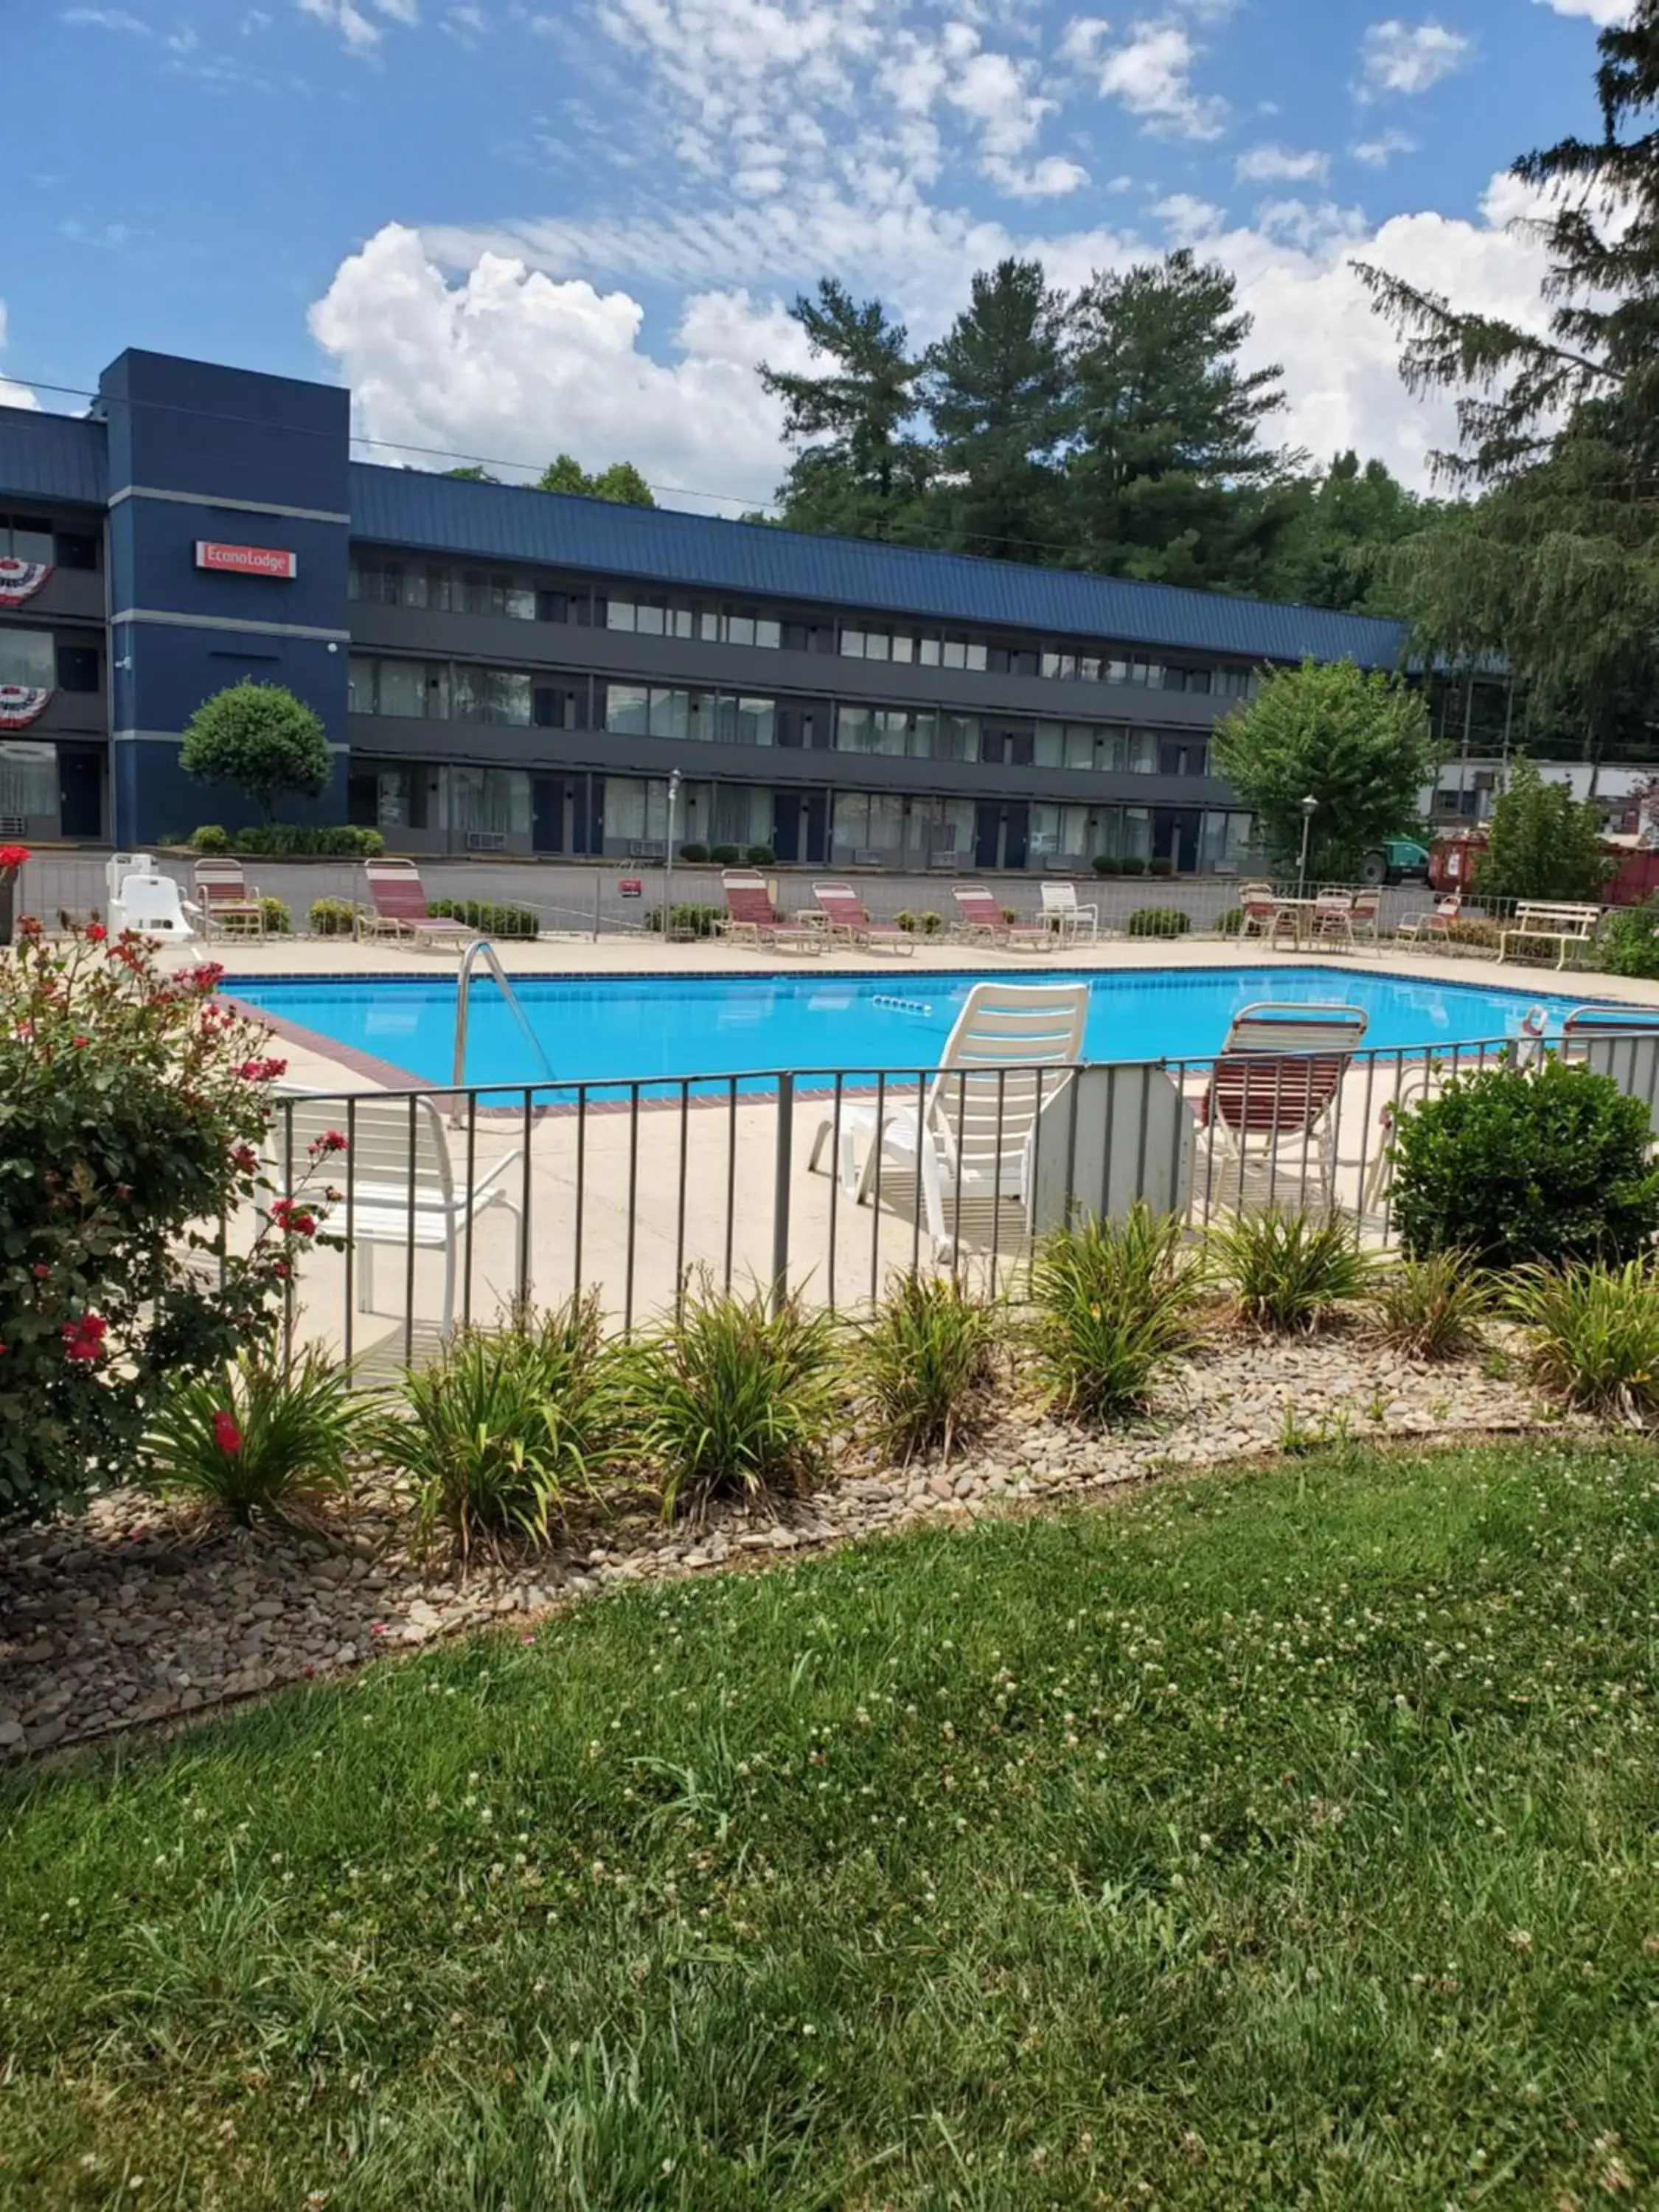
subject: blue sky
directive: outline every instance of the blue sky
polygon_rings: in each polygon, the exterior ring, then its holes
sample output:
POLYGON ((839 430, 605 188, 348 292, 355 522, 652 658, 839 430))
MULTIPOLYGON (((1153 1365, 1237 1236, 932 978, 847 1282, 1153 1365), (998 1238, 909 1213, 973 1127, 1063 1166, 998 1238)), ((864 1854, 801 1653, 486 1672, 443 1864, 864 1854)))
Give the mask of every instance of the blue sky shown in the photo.
POLYGON ((1450 0, 1428 12, 1358 0, 1170 0, 1124 9, 1024 0, 127 0, 124 6, 0 0, 8 93, 9 219, 0 239, 0 378, 82 386, 128 343, 351 384, 364 437, 533 464, 565 447, 592 466, 625 455, 674 493, 757 501, 780 474, 777 414, 754 382, 753 361, 801 358, 786 302, 826 269, 886 298, 923 339, 949 322, 973 270, 1010 251, 1038 251, 1062 283, 1181 242, 1227 262, 1257 320, 1252 357, 1284 362, 1290 401, 1280 434, 1320 456, 1352 441, 1416 478, 1446 422, 1399 392, 1389 337, 1368 313, 1346 264, 1359 252, 1496 311, 1531 312, 1537 249, 1506 227, 1526 202, 1501 173, 1516 152, 1592 122, 1593 35, 1622 0, 1450 0))

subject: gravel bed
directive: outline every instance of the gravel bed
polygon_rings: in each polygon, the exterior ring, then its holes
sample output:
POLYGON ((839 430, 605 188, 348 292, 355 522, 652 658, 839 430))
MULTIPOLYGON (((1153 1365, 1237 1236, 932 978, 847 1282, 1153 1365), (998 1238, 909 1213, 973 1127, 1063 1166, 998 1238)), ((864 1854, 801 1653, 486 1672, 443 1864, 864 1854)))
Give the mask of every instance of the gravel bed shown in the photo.
POLYGON ((1173 1376, 1148 1417, 1132 1430, 1092 1432, 1047 1419, 1036 1406, 1014 1409, 952 1461, 897 1469, 849 1456, 836 1479, 809 1498, 761 1510, 716 1510, 701 1527, 665 1528, 647 1507, 626 1505, 571 1533, 565 1545, 504 1565, 475 1563, 469 1575, 409 1557, 403 1502, 386 1488, 367 1492, 337 1528, 312 1538, 285 1531, 234 1532, 190 1524, 137 1491, 109 1494, 83 1513, 0 1539, 0 1759, 193 1712, 301 1679, 331 1677, 447 1633, 538 1613, 616 1583, 735 1566, 915 1522, 968 1519, 1316 1442, 1445 1436, 1559 1423, 1522 1381, 1498 1377, 1480 1360, 1425 1367, 1387 1352, 1355 1333, 1287 1342, 1219 1338, 1173 1376))

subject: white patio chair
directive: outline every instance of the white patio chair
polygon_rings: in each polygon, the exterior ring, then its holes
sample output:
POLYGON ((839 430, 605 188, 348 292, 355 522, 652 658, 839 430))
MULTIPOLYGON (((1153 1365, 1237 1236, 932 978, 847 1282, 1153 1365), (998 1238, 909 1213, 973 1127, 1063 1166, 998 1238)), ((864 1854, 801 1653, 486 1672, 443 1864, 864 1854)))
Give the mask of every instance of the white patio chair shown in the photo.
MULTIPOLYGON (((947 1255, 954 1240, 947 1219, 947 1199, 1027 1195, 1037 1115, 1070 1079, 1053 1071, 1074 1069, 1081 1056, 1089 995, 1086 983, 1022 986, 984 981, 973 987, 946 1042, 939 1069, 927 1085, 920 1115, 912 1104, 882 1109, 841 1103, 837 1169, 843 1188, 863 1204, 874 1187, 878 1162, 893 1164, 902 1182, 918 1176, 935 1258, 947 1255)), ((837 1115, 827 1111, 820 1121, 807 1164, 811 1172, 836 1127, 837 1115)))
POLYGON ((198 933, 191 918, 202 921, 201 909, 182 898, 178 884, 169 876, 155 873, 130 873, 121 879, 119 896, 111 902, 108 926, 112 934, 131 932, 155 941, 189 940, 198 933))
POLYGON ((317 1163, 312 1187, 330 1182, 347 1194, 331 1213, 328 1230, 350 1237, 356 1261, 359 1310, 373 1312, 373 1255, 377 1245, 441 1251, 444 1261, 441 1327, 446 1335, 453 1327, 458 1252, 471 1222, 498 1206, 512 1215, 516 1225, 514 1286, 523 1279, 525 1224, 509 1176, 522 1168, 524 1146, 517 1145, 486 1167, 469 1189, 456 1180, 442 1115, 430 1098, 360 1095, 350 1104, 336 1094, 281 1093, 267 1142, 268 1167, 279 1194, 313 1166, 309 1146, 329 1131, 350 1132, 349 1152, 317 1163))
POLYGON ((1067 881, 1045 882, 1041 886, 1044 920, 1056 930, 1063 943, 1076 941, 1086 933, 1089 942, 1098 941, 1099 908, 1097 902, 1079 903, 1075 885, 1067 881))

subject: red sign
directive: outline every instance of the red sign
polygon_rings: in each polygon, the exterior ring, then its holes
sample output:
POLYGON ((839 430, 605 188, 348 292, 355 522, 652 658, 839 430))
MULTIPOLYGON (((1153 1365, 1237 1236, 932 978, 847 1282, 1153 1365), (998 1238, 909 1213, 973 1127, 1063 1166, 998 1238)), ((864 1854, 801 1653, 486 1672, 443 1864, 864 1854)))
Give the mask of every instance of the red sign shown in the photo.
POLYGON ((642 880, 638 878, 623 878, 619 880, 619 892, 623 898, 639 898, 642 894, 642 880))
POLYGON ((297 575, 297 556, 290 550, 210 541, 197 541, 195 551, 197 568, 258 577, 292 580, 297 575))

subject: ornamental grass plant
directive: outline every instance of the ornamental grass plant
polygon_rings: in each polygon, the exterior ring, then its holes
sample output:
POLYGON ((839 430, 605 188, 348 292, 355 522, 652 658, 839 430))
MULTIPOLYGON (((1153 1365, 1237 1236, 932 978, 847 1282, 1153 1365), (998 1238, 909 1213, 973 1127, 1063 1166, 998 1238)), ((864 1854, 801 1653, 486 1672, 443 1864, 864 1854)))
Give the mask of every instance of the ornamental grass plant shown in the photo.
POLYGON ((1121 1222, 1090 1217, 1076 1227, 1054 1231, 1040 1244, 1032 1267, 1031 1298, 1036 1310, 1030 1332, 1036 1373, 1056 1410, 1073 1419, 1102 1424, 1143 1408, 1154 1385, 1196 1342, 1198 1312, 1206 1294, 1202 1262, 1186 1247, 1179 1217, 1157 1215, 1139 1200, 1121 1222))
POLYGON ((193 1502, 241 1526, 261 1519, 311 1518, 350 1493, 352 1456, 367 1406, 353 1391, 349 1372, 320 1346, 311 1346, 285 1365, 275 1355, 241 1356, 213 1372, 184 1376, 167 1393, 143 1439, 140 1462, 143 1481, 167 1499, 193 1502))
POLYGON ((984 1420, 996 1376, 1004 1311, 999 1304, 977 1296, 953 1277, 910 1272, 895 1275, 872 1318, 860 1328, 854 1341, 852 1368, 868 1425, 883 1450, 906 1463, 920 1453, 937 1449, 947 1460, 955 1444, 974 1434, 984 1420))

